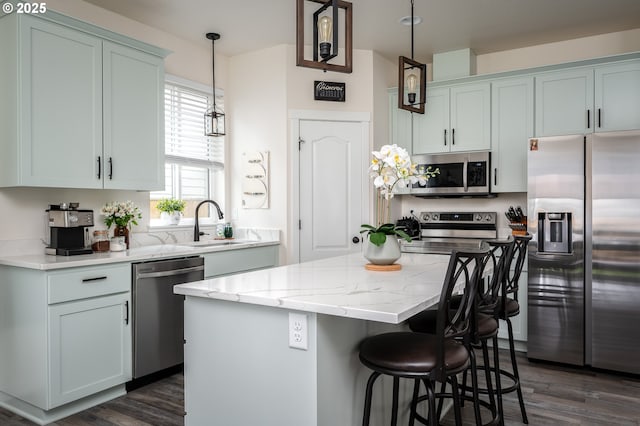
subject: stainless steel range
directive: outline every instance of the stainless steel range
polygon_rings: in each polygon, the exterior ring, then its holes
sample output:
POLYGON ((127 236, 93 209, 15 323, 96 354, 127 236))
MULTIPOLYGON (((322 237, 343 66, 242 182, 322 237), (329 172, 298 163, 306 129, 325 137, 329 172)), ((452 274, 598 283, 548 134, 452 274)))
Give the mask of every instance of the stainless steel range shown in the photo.
POLYGON ((478 248, 483 240, 497 238, 497 212, 421 212, 417 221, 419 225, 420 232, 411 242, 401 241, 401 251, 415 253, 449 254, 453 249, 460 250, 478 248))

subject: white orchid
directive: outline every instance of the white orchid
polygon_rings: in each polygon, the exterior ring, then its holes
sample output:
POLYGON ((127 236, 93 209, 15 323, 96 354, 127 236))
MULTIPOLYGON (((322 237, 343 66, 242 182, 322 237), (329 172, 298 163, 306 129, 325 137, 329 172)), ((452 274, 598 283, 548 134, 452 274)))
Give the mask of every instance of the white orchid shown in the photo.
POLYGON ((424 185, 429 178, 440 172, 437 170, 433 171, 429 168, 418 173, 416 164, 411 163, 411 159, 407 151, 403 148, 395 144, 382 146, 379 151, 372 151, 373 158, 369 169, 371 177, 374 178, 373 185, 380 190, 380 194, 387 200, 393 197, 393 190, 396 185, 406 187, 417 182, 424 185))

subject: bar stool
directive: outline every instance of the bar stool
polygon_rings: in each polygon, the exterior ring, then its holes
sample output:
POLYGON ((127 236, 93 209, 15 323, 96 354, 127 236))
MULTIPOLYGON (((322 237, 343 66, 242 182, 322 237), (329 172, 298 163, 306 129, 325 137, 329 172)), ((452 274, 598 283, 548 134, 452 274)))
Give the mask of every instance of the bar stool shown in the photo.
POLYGON ((453 397, 456 424, 461 424, 461 418, 458 387, 456 375, 470 367, 470 355, 468 349, 459 339, 469 335, 471 319, 474 315, 476 291, 482 273, 489 247, 485 244, 476 250, 461 252, 452 251, 438 305, 435 334, 428 334, 409 332, 393 332, 367 337, 361 342, 359 356, 362 363, 373 371, 367 382, 362 426, 369 426, 373 386, 378 377, 383 374, 393 376, 392 426, 397 424, 399 379, 406 378, 415 380, 413 397, 410 409, 410 426, 417 419, 421 422, 433 426, 437 425, 435 397, 453 397), (423 382, 426 388, 429 407, 428 420, 417 414, 419 382, 423 382), (434 381, 451 382, 452 390, 450 395, 435 394, 434 381), (463 293, 456 308, 451 307, 451 299, 454 291, 459 285, 464 285, 463 293))
MULTIPOLYGON (((506 240, 493 240, 487 241, 490 247, 490 251, 485 262, 493 268, 488 287, 479 289, 476 299, 477 311, 468 346, 471 358, 471 369, 472 390, 488 394, 490 402, 482 401, 475 397, 471 398, 474 405, 474 412, 476 425, 483 425, 482 421, 479 406, 483 405, 491 410, 492 420, 484 425, 502 424, 502 406, 500 376, 495 372, 499 370, 499 354, 497 350, 498 318, 498 309, 501 288, 515 243, 513 237, 506 240), (483 366, 487 387, 483 389, 477 389, 477 368, 473 348, 481 348, 483 356, 483 366), (492 369, 495 376, 497 399, 493 391, 488 344, 488 340, 492 340, 494 364, 498 368, 492 369)), ((412 331, 424 333, 433 333, 435 328, 435 310, 426 310, 407 320, 412 331)), ((463 401, 465 398, 467 374, 466 370, 463 377, 462 389, 463 401)), ((456 306, 459 296, 453 296, 451 305, 456 306)), ((441 409, 441 404, 438 405, 438 414, 441 409)))
POLYGON ((518 300, 519 280, 521 275, 522 269, 527 257, 527 250, 529 242, 533 237, 529 234, 522 236, 515 236, 515 244, 511 258, 510 266, 507 270, 503 283, 501 294, 501 299, 498 312, 499 318, 503 320, 507 323, 509 344, 512 372, 504 370, 500 370, 500 375, 508 377, 513 383, 512 385, 501 389, 501 394, 517 391, 521 414, 523 423, 528 424, 528 420, 526 412, 520 382, 517 364, 512 325, 510 318, 517 316, 520 312, 520 306, 518 300))

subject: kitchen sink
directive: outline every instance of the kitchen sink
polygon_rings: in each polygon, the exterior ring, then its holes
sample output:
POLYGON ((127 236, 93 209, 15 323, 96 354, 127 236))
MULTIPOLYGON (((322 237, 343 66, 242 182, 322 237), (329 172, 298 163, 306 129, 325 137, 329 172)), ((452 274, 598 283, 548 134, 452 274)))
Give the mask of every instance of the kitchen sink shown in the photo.
POLYGON ((205 240, 203 241, 196 241, 190 242, 180 243, 180 245, 194 247, 201 247, 222 246, 228 245, 245 244, 249 241, 229 240, 205 240))

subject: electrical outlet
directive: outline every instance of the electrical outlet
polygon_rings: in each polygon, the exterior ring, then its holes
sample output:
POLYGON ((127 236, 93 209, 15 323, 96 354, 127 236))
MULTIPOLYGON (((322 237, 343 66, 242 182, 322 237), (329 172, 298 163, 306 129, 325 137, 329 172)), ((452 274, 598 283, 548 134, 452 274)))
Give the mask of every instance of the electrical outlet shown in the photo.
POLYGON ((294 348, 300 349, 307 350, 308 346, 307 318, 307 314, 293 313, 289 312, 289 347, 294 348))

